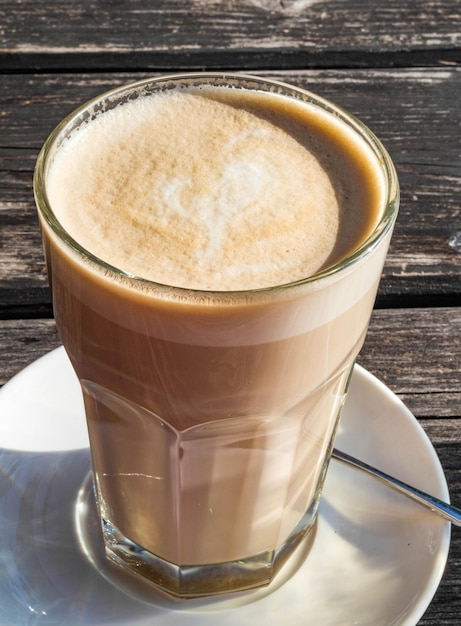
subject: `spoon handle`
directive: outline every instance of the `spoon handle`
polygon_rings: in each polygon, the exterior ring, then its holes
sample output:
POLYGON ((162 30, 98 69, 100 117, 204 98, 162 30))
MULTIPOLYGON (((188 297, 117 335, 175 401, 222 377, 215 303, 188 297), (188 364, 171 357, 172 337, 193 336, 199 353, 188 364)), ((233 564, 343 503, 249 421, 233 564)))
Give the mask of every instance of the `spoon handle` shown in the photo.
POLYGON ((342 462, 353 466, 377 478, 406 496, 422 505, 457 526, 461 526, 461 509, 455 507, 426 493, 419 490, 377 469, 335 448, 333 448, 332 457, 342 462))

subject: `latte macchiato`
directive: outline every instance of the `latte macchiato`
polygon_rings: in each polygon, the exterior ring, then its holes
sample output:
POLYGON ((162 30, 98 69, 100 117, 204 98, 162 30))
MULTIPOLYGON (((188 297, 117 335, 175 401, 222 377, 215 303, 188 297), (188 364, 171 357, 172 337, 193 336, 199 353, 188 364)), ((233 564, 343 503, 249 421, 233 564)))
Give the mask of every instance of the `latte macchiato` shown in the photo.
POLYGON ((88 106, 53 137, 37 167, 36 185, 58 329, 82 385, 90 437, 96 491, 108 556, 127 567, 132 567, 175 595, 191 596, 267 584, 314 521, 324 475, 351 368, 364 339, 394 219, 397 193, 392 166, 383 149, 349 117, 307 93, 257 79, 203 75, 149 81, 109 95, 88 106))

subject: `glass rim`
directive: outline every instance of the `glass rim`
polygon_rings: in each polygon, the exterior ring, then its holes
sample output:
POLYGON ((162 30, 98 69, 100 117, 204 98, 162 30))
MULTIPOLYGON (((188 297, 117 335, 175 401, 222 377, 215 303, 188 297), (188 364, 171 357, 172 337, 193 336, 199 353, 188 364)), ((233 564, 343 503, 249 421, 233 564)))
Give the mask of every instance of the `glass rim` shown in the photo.
POLYGON ((275 79, 243 73, 225 72, 184 72, 149 77, 112 88, 87 101, 65 116, 49 135, 39 153, 34 171, 33 182, 34 195, 39 214, 61 242, 89 266, 99 268, 105 275, 110 274, 118 283, 127 281, 144 291, 151 289, 186 294, 190 296, 223 297, 241 296, 245 294, 255 295, 284 290, 318 282, 336 275, 348 269, 375 249, 393 226, 399 207, 399 184, 394 164, 384 145, 368 127, 356 117, 343 108, 311 91, 275 79), (105 261, 83 247, 61 224, 54 212, 46 192, 46 174, 53 151, 66 136, 66 132, 83 123, 109 103, 111 109, 123 103, 123 96, 144 90, 144 96, 150 93, 145 89, 152 85, 152 92, 163 84, 165 88, 176 88, 179 82, 190 84, 218 86, 230 88, 250 88, 269 93, 283 95, 318 107, 342 121, 366 143, 381 166, 385 190, 381 217, 368 237, 348 255, 337 262, 303 278, 273 285, 246 289, 218 290, 183 287, 154 281, 125 271, 105 261))

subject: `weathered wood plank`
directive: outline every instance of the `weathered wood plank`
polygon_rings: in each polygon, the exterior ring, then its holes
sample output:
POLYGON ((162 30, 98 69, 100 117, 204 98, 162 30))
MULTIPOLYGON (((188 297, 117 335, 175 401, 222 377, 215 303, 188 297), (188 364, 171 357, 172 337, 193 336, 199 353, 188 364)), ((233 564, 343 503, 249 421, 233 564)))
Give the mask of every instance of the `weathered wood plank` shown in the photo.
MULTIPOLYGON (((379 293, 378 307, 433 304, 437 306, 459 304, 461 299, 461 144, 458 130, 461 125, 459 98, 461 91, 461 68, 430 70, 425 68, 412 70, 297 71, 262 73, 313 90, 335 101, 354 113, 370 126, 385 143, 394 159, 400 176, 402 191, 401 209, 379 293)), ((5 75, 1 77, 3 88, 0 92, 0 135, 2 139, 0 150, 0 316, 13 316, 36 304, 39 315, 50 308, 32 191, 32 171, 39 148, 57 122, 80 103, 113 86, 146 76, 137 74, 5 75)))
POLYGON ((339 0, 238 0, 229 3, 218 0, 141 0, 76 3, 68 0, 57 0, 51 5, 44 0, 3 0, 0 6, 1 41, 0 66, 11 71, 35 69, 112 69, 217 68, 322 67, 415 65, 459 62, 461 58, 461 13, 458 2, 417 0, 405 3, 395 0, 379 3, 362 0, 344 3, 339 0))
MULTIPOLYGON (((461 308, 430 308, 426 309, 391 309, 374 311, 372 317, 367 338, 359 358, 359 362, 377 376, 398 394, 448 394, 461 391, 461 308)), ((428 408, 421 416, 427 417, 436 416, 440 412, 430 413, 428 408)), ((454 415, 460 415, 461 408, 457 407, 454 415)))
POLYGON ((1 348, 0 365, 0 385, 4 384, 28 365, 40 357, 61 345, 56 329, 54 319, 45 319, 43 320, 28 320, 0 321, 0 344, 1 348))

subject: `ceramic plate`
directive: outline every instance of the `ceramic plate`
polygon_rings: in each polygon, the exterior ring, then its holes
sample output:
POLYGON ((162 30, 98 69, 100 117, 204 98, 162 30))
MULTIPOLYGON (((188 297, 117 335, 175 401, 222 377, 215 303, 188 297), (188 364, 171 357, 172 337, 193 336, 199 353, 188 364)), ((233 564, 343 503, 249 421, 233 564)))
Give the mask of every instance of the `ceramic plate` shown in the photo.
MULTIPOLYGON (((317 525, 305 560, 289 563, 269 588, 210 600, 169 601, 132 579, 116 574, 102 556, 94 524, 88 480, 90 464, 87 437, 79 386, 62 347, 31 364, 0 390, 0 591, 1 625, 76 626, 242 626, 249 625, 332 626, 355 625, 372 626, 416 625, 436 591, 446 563, 450 537, 450 525, 366 475, 334 461, 330 465, 317 525)), ((425 433, 405 406, 378 379, 356 366, 336 446, 440 498, 448 499, 447 485, 438 458, 425 433)))

